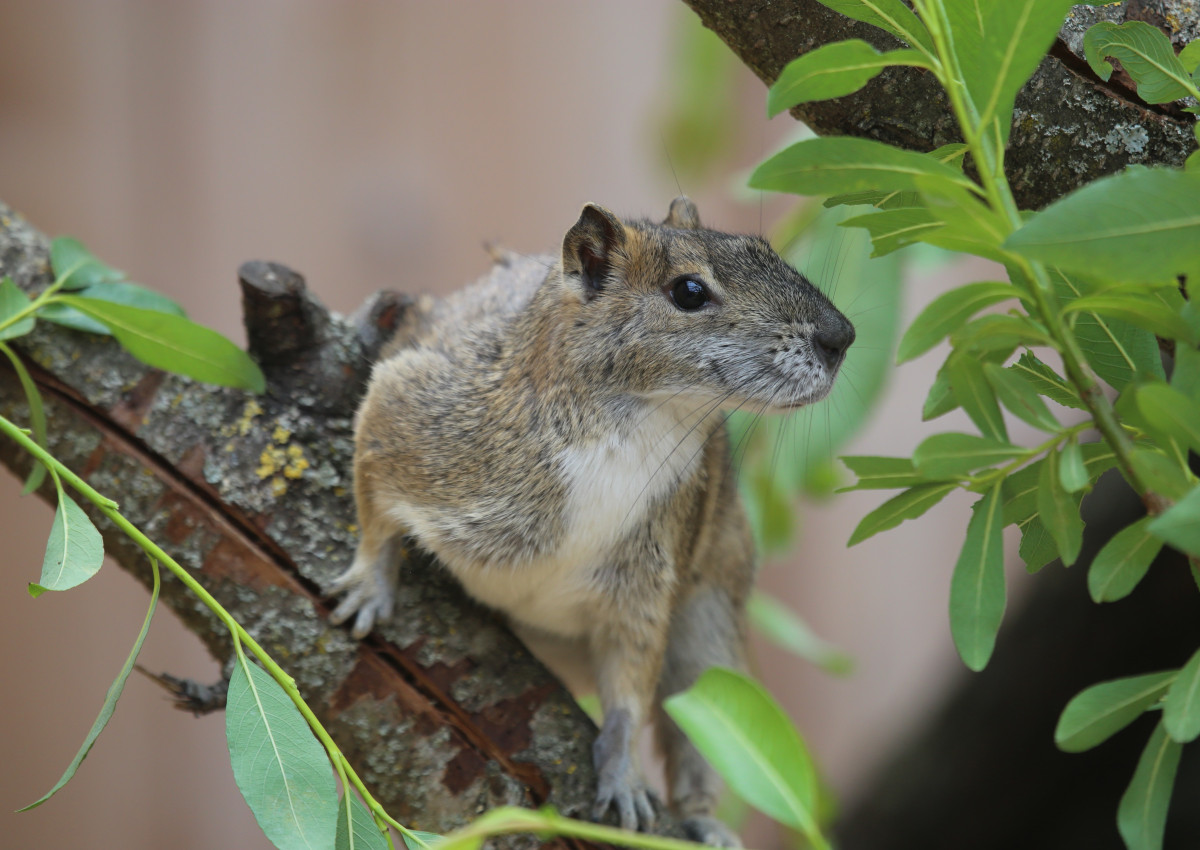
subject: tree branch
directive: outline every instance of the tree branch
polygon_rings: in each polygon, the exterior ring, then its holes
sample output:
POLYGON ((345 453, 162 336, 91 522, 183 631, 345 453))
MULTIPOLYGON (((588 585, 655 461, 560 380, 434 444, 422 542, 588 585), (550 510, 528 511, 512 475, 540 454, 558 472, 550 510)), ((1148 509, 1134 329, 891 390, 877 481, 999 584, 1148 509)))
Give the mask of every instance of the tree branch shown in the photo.
MULTIPOLYGON (((1051 52, 1018 96, 1005 168, 1020 207, 1038 209, 1079 186, 1134 163, 1179 165, 1196 146, 1191 117, 1172 105, 1148 106, 1138 101, 1131 85, 1118 74, 1106 84, 1093 74, 1082 56, 1082 34, 1095 20, 1147 20, 1163 27, 1178 43, 1200 35, 1200 12, 1190 0, 1132 0, 1119 6, 1100 9, 1077 6, 1051 52)), ((773 3, 758 0, 684 0, 700 17, 768 86, 791 60, 824 44, 850 38, 861 38, 881 49, 894 49, 900 43, 877 28, 848 19, 813 0, 773 3)), ((850 97, 799 105, 791 113, 821 135, 836 134, 870 138, 922 152, 961 139, 944 93, 932 74, 920 68, 890 68, 850 97)))
MULTIPOLYGON (((590 751, 595 727, 564 689, 489 612, 471 603, 429 559, 412 554, 403 565, 397 617, 361 644, 328 623, 324 588, 349 565, 357 538, 351 493, 352 416, 378 348, 393 330, 422 311, 412 300, 382 292, 350 320, 331 314, 306 291, 302 277, 276 264, 247 263, 240 272, 250 347, 268 378, 264 397, 205 385, 142 366, 110 340, 41 322, 33 333, 14 341, 45 399, 52 452, 102 493, 118 500, 125 515, 198 577, 202 583, 294 677, 303 695, 390 813, 415 828, 446 831, 495 806, 552 804, 565 814, 587 816, 596 787, 590 751)), ((30 293, 49 285, 48 241, 0 203, 0 271, 30 293)), ((161 597, 222 661, 231 655, 229 636, 219 621, 167 575, 161 597)), ((106 552, 146 584, 150 568, 139 548, 92 512, 105 538, 106 552)), ((0 413, 20 424, 28 423, 28 409, 15 374, 7 365, 0 369, 0 413)), ((30 469, 30 458, 3 440, 0 461, 19 475, 30 469)), ((532 259, 497 265, 490 274, 509 278, 545 268, 532 259)), ((500 843, 517 847, 536 840, 509 836, 500 843)), ((53 487, 43 487, 40 496, 53 502, 53 487)))

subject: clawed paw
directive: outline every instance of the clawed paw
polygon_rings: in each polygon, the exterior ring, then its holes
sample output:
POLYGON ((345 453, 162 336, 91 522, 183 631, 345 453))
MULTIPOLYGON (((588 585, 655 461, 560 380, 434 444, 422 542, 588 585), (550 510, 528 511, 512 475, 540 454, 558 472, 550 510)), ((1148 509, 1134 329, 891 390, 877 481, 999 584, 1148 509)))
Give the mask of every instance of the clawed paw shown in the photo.
POLYGON ((646 831, 652 830, 655 822, 655 797, 644 785, 640 779, 634 779, 628 776, 616 777, 605 777, 601 776, 595 804, 592 814, 593 819, 598 821, 604 817, 610 808, 615 808, 618 814, 619 824, 622 829, 646 831))
POLYGON ((387 579, 368 567, 364 569, 357 560, 347 571, 334 582, 330 595, 346 594, 330 616, 330 621, 337 626, 356 616, 350 633, 357 639, 363 639, 376 625, 390 618, 394 605, 394 592, 387 579))

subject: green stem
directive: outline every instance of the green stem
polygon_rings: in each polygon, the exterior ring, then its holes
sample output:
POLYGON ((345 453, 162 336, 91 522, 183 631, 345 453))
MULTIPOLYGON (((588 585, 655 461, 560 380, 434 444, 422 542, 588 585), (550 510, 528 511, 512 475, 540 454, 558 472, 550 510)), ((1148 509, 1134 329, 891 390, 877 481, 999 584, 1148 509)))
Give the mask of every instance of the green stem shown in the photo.
POLYGON ((0 321, 0 332, 34 314, 48 304, 54 302, 54 295, 61 286, 65 278, 53 282, 49 287, 33 299, 28 305, 9 317, 0 321))
MULTIPOLYGON (((300 694, 294 681, 253 638, 193 576, 121 514, 117 509, 117 503, 103 496, 29 437, 25 432, 5 417, 0 416, 0 432, 11 438, 48 468, 61 495, 62 479, 87 498, 111 521, 151 557, 161 562, 198 598, 217 616, 229 631, 240 654, 240 644, 246 645, 294 703, 328 753, 335 753, 335 766, 339 761, 344 765, 346 774, 372 811, 383 813, 382 806, 375 799, 300 694)), ((407 835, 412 831, 388 817, 387 821, 407 835)))

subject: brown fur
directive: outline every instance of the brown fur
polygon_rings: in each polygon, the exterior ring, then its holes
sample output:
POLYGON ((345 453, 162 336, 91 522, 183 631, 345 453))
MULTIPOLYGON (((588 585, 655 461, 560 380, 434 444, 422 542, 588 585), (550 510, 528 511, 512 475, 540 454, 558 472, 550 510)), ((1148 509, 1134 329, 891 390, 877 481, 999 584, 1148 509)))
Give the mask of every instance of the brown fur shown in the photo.
MULTIPOLYGON (((704 230, 692 202, 680 198, 663 223, 625 222, 590 204, 564 238, 561 258, 541 280, 528 278, 512 289, 477 284, 436 305, 410 327, 377 366, 357 419, 356 490, 362 537, 354 564, 336 588, 348 595, 333 616, 339 622, 353 616, 359 637, 391 612, 396 548, 405 535, 438 556, 471 594, 506 613, 523 635, 584 645, 606 715, 596 750, 599 814, 613 805, 624 827, 648 827, 654 816, 631 749, 637 731, 664 697, 689 686, 707 666, 744 664, 744 605, 754 577, 753 544, 734 481, 721 411, 744 405, 759 410, 805 405, 827 395, 854 330, 830 302, 759 239, 704 230), (708 300, 692 310, 686 289, 702 283, 708 300)), ((667 759, 671 800, 693 838, 734 845, 737 838, 711 816, 718 788, 715 776, 677 728, 660 712, 657 733, 667 759)))

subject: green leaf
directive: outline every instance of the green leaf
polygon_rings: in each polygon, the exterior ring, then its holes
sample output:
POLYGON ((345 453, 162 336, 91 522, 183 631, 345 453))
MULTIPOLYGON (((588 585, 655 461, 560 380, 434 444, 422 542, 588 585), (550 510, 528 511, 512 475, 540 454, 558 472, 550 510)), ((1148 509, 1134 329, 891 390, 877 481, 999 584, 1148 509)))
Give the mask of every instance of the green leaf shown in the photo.
POLYGON ((93 576, 102 566, 104 551, 101 536, 89 518, 77 504, 60 490, 58 504, 45 554, 39 583, 30 583, 29 592, 35 598, 45 591, 63 591, 81 584, 93 576))
POLYGON ((979 115, 979 127, 986 128, 998 122, 1001 144, 1006 143, 1016 94, 1038 65, 1052 44, 1072 3, 1068 0, 973 0, 973 2, 945 3, 945 9, 951 27, 954 49, 966 87, 979 115))
POLYGON ((875 190, 888 192, 915 190, 917 176, 926 176, 971 188, 975 185, 960 172, 928 155, 900 149, 872 140, 847 137, 825 137, 805 140, 788 147, 759 166, 749 180, 750 187, 804 195, 821 195, 875 190))
POLYGON ((1194 402, 1200 402, 1200 350, 1195 349, 1188 346, 1176 346, 1174 368, 1170 380, 1170 386, 1176 390, 1182 393, 1194 402))
POLYGON ((1064 490, 1068 493, 1076 493, 1085 489, 1090 482, 1081 449, 1073 436, 1066 444, 1061 447, 1059 457, 1059 480, 1064 490))
MULTIPOLYGON (((827 208, 842 205, 870 205, 883 210, 911 207, 920 207, 921 203, 916 192, 863 191, 832 196, 822 203, 827 208)), ((956 164, 961 170, 961 162, 968 148, 965 144, 953 143, 941 146, 929 152, 927 156, 946 164, 956 164)))
POLYGON ((260 369, 248 355, 220 334, 182 317, 152 310, 113 303, 89 297, 63 296, 61 301, 108 326, 120 344, 136 357, 151 366, 177 372, 208 383, 241 388, 260 393, 265 390, 265 379, 260 369))
MULTIPOLYGON (((123 281, 93 286, 80 291, 77 295, 178 316, 185 317, 185 312, 179 304, 165 295, 132 283, 123 281)), ((38 316, 66 327, 81 331, 109 336, 110 330, 106 325, 64 304, 51 301, 39 311, 38 316)))
POLYGON ((388 850, 389 842, 376 825, 371 814, 364 804, 351 791, 346 791, 338 806, 335 842, 335 850, 388 850))
POLYGON ((69 237, 57 237, 51 242, 50 255, 52 269, 63 290, 76 290, 102 284, 114 283, 124 279, 123 273, 106 265, 100 261, 77 240, 69 237))
MULTIPOLYGON (((0 326, 30 306, 31 302, 27 295, 8 277, 4 277, 0 282, 0 326)), ((31 332, 35 326, 35 316, 30 315, 4 327, 0 327, 0 341, 15 338, 31 332)))
POLYGON ((1076 500, 1063 488, 1059 475, 1059 465, 1057 453, 1052 450, 1040 469, 1037 501, 1039 518, 1053 538, 1065 566, 1071 566, 1078 557, 1082 544, 1083 525, 1076 500))
POLYGON ((1177 312, 1173 311, 1161 300, 1149 294, 1122 293, 1118 294, 1100 294, 1085 296, 1062 307, 1062 313, 1085 312, 1120 320, 1145 329, 1163 338, 1193 341, 1193 331, 1177 312))
POLYGON ((1177 57, 1179 62, 1188 73, 1194 73, 1200 70, 1200 39, 1195 39, 1187 44, 1180 52, 1177 57))
MULTIPOLYGON (((411 830, 413 835, 425 842, 426 846, 431 847, 436 843, 442 841, 444 837, 440 834, 417 830, 411 830)), ((402 838, 408 850, 423 850, 420 844, 408 835, 403 833, 402 838)))
POLYGON ((1001 215, 997 214, 977 197, 960 186, 949 184, 942 181, 931 182, 918 177, 917 181, 920 199, 932 217, 944 223, 945 227, 928 231, 923 237, 924 242, 949 250, 969 253, 1002 263, 1011 260, 1011 255, 1006 254, 999 248, 1011 229, 1001 215))
POLYGON ((1064 752, 1083 752, 1098 745, 1131 723, 1160 699, 1177 675, 1175 670, 1123 678, 1090 686, 1070 700, 1059 719, 1055 732, 1055 744, 1064 752))
POLYGON ((840 459, 857 477, 856 484, 843 490, 887 489, 910 487, 928 481, 918 473, 909 458, 901 457, 861 456, 844 456, 840 459))
POLYGON ((158 599, 160 587, 160 577, 157 562, 152 560, 153 583, 151 598, 146 616, 132 648, 124 664, 114 681, 110 684, 100 712, 72 761, 54 786, 44 795, 36 801, 17 811, 27 811, 37 807, 48 800, 70 781, 73 777, 111 717, 148 632, 158 599))
POLYGON ((1007 369, 1018 375, 1040 394, 1063 406, 1082 410, 1086 408, 1074 386, 1030 352, 1024 352, 1018 361, 1007 369))
MULTIPOLYGON (((25 394, 30 413, 30 423, 36 443, 43 448, 48 448, 47 438, 46 419, 42 399, 36 385, 21 360, 9 346, 0 344, 0 349, 9 359, 25 394)), ((32 470, 23 487, 22 495, 27 495, 40 487, 46 476, 46 467, 40 462, 35 461, 32 470)))
POLYGON ((1010 284, 999 282, 980 282, 961 286, 947 292, 930 302, 913 321, 900 342, 897 354, 897 363, 903 363, 924 353, 961 326, 966 320, 982 309, 1018 296, 1018 290, 1010 284))
MULTIPOLYGON (((1130 455, 1131 464, 1138 476, 1147 487, 1172 500, 1182 499, 1187 495, 1192 485, 1185 471, 1177 460, 1158 449, 1138 446, 1130 455)), ((1127 416, 1122 421, 1129 421, 1127 416)))
POLYGON ((1160 383, 1140 385, 1136 394, 1137 405, 1142 414, 1155 429, 1173 439, 1180 445, 1200 452, 1200 405, 1169 385, 1160 383))
MULTIPOLYGON (((1119 392, 1137 377, 1165 379, 1157 342, 1153 334, 1118 320, 1102 317, 1093 313, 1083 313, 1076 317, 1073 329, 1077 340, 1089 364, 1097 375, 1119 392)), ((1082 296, 1082 284, 1055 269, 1053 280, 1060 304, 1082 296)))
POLYGON ((1004 247, 1034 260, 1120 282, 1157 282, 1200 268, 1200 175, 1162 168, 1140 168, 1094 181, 1056 202, 1034 216, 1007 240, 1004 247))
POLYGON ((1200 485, 1197 485, 1182 499, 1151 521, 1148 527, 1149 531, 1183 553, 1200 558, 1200 485))
POLYGON ((334 842, 338 815, 338 800, 333 773, 325 752, 312 733, 302 715, 281 687, 263 670, 240 656, 229 683, 226 716, 226 734, 235 781, 264 833, 281 850, 323 850, 334 842))
POLYGON ((934 51, 932 40, 923 23, 899 0, 818 0, 825 6, 853 19, 867 23, 891 33, 914 47, 922 47, 931 55, 934 51))
POLYGON ((1094 558, 1088 571, 1088 590, 1094 602, 1112 602, 1123 598, 1133 591, 1148 570, 1150 565, 1161 549, 1163 543, 1149 532, 1150 517, 1144 517, 1123 529, 1111 538, 1094 558))
POLYGON ((1038 516, 1035 514, 1018 525, 1022 535, 1018 553, 1024 563, 1028 573, 1034 574, 1058 557, 1059 553, 1053 538, 1042 523, 1038 516))
POLYGON ((702 674, 692 687, 665 700, 662 706, 738 796, 776 820, 809 836, 820 836, 816 815, 818 791, 816 772, 806 746, 786 715, 760 684, 740 673, 722 668, 711 668, 702 674))
POLYGON ((1163 722, 1170 737, 1180 743, 1188 743, 1200 736, 1200 651, 1196 651, 1181 670, 1169 690, 1164 705, 1163 722))
POLYGON ((948 432, 931 436, 918 445, 913 456, 913 462, 918 471, 930 478, 947 478, 961 476, 980 468, 994 465, 1029 453, 1028 449, 990 438, 971 434, 948 432))
POLYGON ((918 51, 909 49, 895 50, 882 54, 866 42, 856 38, 824 45, 801 56, 789 63, 768 92, 768 116, 772 117, 799 104, 845 96, 858 90, 887 67, 897 65, 930 68, 930 63, 918 51))
POLYGON ((934 419, 957 408, 959 404, 953 392, 947 373, 947 365, 943 365, 936 375, 922 407, 922 421, 928 421, 934 419))
POLYGON ((981 361, 956 350, 947 362, 946 371, 955 398, 982 433, 991 439, 1007 443, 1007 429, 994 392, 986 377, 981 361))
POLYGON ((754 590, 747 601, 746 610, 750 623, 765 637, 778 646, 837 675, 845 675, 852 671, 853 661, 846 653, 818 637, 800 617, 775 598, 759 590, 754 590))
MULTIPOLYGON (((1016 416, 1034 427, 1051 432, 1058 432, 1062 427, 1048 409, 1033 386, 1019 373, 1004 368, 997 364, 988 362, 983 364, 983 372, 1000 402, 1016 416)), ((1082 471, 1082 459, 1080 459, 1080 468, 1082 471)))
POLYGON ((953 573, 950 591, 950 624, 955 646, 967 667, 978 672, 986 666, 994 647, 996 637, 1003 615, 1006 599, 1002 537, 1002 503, 999 484, 990 490, 975 504, 964 543, 953 573))
POLYGON ((956 482, 942 482, 914 486, 890 499, 863 518, 852 534, 847 545, 852 546, 878 533, 896 527, 904 520, 918 517, 943 499, 946 495, 957 487, 956 482))
POLYGON ((945 227, 944 223, 936 219, 924 208, 916 207, 880 211, 848 219, 841 224, 846 227, 862 227, 870 233, 874 249, 872 253, 872 257, 879 257, 922 240, 929 231, 945 227))
POLYGON ((1118 810, 1118 828, 1128 850, 1160 850, 1170 798, 1181 752, 1181 745, 1168 738, 1161 721, 1151 736, 1140 758, 1131 782, 1121 799, 1118 810))
POLYGON ((1168 102, 1196 94, 1196 88, 1184 65, 1176 55, 1170 41, 1162 31, 1142 21, 1130 21, 1121 25, 1108 21, 1101 21, 1092 26, 1085 35, 1083 46, 1087 60, 1092 69, 1102 80, 1108 81, 1113 71, 1113 66, 1106 59, 1111 56, 1120 60, 1123 68, 1137 84, 1138 96, 1147 103, 1155 104, 1168 102))
POLYGON ((991 314, 969 321, 951 336, 952 345, 966 354, 973 352, 980 353, 1005 352, 1002 360, 1018 346, 1052 346, 1053 342, 1043 326, 1028 316, 1008 314, 991 314))

